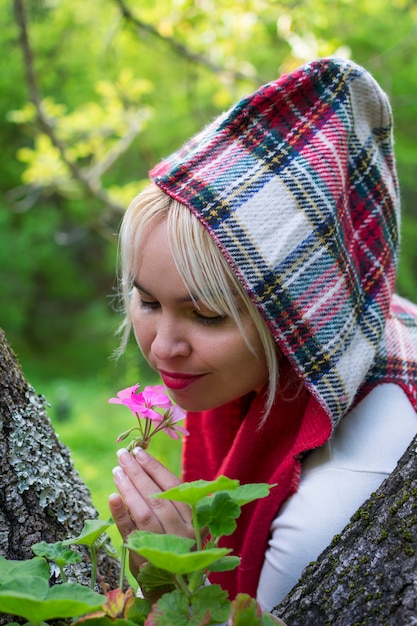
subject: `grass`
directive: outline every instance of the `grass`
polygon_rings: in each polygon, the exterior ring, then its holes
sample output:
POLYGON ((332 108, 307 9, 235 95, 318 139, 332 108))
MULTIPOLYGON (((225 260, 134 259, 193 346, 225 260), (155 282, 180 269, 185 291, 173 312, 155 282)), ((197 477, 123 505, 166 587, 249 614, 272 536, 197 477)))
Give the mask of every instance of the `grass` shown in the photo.
MULTIPOLYGON (((92 499, 101 519, 107 520, 110 515, 107 500, 110 493, 115 491, 111 469, 117 464, 116 452, 123 444, 116 443, 117 435, 135 425, 135 419, 127 407, 107 403, 109 398, 115 396, 119 389, 135 384, 136 380, 126 380, 121 384, 114 386, 104 379, 99 381, 55 380, 36 384, 29 379, 38 393, 43 394, 50 405, 48 413, 55 431, 63 443, 70 449, 75 467, 91 492, 92 499)), ((150 452, 179 476, 180 470, 180 457, 181 443, 170 438, 164 433, 160 433, 151 443, 150 452)), ((121 542, 117 530, 113 528, 108 531, 114 545, 118 548, 121 542)), ((140 387, 148 384, 145 380, 140 387)))

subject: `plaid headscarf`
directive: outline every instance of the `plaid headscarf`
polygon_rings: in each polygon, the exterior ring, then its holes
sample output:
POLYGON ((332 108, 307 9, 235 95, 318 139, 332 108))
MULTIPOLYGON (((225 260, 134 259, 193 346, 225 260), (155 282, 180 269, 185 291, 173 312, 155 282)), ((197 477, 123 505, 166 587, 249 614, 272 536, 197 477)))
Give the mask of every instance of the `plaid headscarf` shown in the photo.
POLYGON ((373 78, 362 68, 347 60, 324 59, 311 63, 264 86, 221 116, 182 148, 151 171, 151 178, 169 195, 186 205, 202 222, 223 253, 237 277, 265 319, 282 353, 286 356, 281 367, 280 389, 264 427, 259 429, 263 399, 261 393, 244 409, 245 397, 215 409, 187 415, 187 428, 191 431, 184 448, 184 480, 211 479, 221 472, 240 481, 276 484, 268 497, 245 506, 235 532, 224 541, 242 559, 238 570, 209 575, 233 596, 240 591, 255 596, 272 523, 281 505, 297 488, 303 453, 323 444, 330 437, 331 429, 356 402, 380 382, 393 382, 403 387, 417 412, 417 307, 393 295, 398 256, 399 224, 399 194, 393 152, 392 117, 388 99, 373 78), (290 393, 294 372, 305 381, 303 392, 290 393))
POLYGON ((367 71, 350 61, 330 58, 315 61, 260 88, 214 121, 178 151, 154 168, 149 174, 156 184, 195 213, 222 251, 231 268, 264 317, 280 349, 304 381, 307 388, 336 424, 368 386, 387 379, 403 385, 417 409, 416 374, 417 348, 416 308, 393 298, 399 243, 399 193, 393 152, 392 117, 388 98, 367 71))

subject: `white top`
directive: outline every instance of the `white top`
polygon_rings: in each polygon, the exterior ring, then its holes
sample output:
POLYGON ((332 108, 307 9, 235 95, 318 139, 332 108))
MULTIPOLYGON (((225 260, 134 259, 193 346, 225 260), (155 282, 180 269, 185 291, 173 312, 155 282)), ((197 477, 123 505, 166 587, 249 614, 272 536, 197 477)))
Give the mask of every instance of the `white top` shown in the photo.
POLYGON ((297 492, 286 501, 271 526, 271 536, 259 582, 257 598, 263 610, 270 611, 284 598, 297 582, 305 567, 318 556, 330 543, 334 535, 342 531, 358 508, 380 485, 387 476, 391 473, 417 431, 417 415, 404 391, 395 384, 381 384, 376 387, 342 420, 331 439, 325 445, 311 453, 303 463, 300 484, 297 492))

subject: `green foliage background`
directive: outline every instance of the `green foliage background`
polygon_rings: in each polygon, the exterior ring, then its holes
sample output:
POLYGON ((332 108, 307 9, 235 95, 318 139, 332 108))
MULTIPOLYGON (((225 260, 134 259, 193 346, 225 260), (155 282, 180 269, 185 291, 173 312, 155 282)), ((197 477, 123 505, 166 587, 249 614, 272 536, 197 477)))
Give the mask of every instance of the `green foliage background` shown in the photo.
POLYGON ((101 440, 112 437, 115 408, 107 415, 106 399, 120 387, 153 380, 133 346, 118 365, 109 359, 118 342, 114 333, 120 320, 115 309, 116 232, 124 207, 145 183, 148 169, 243 94, 312 58, 331 54, 348 56, 369 69, 390 96, 396 121, 396 152, 403 199, 402 255, 398 283, 398 292, 417 302, 417 216, 414 202, 417 166, 417 2, 408 0, 223 0, 0 0, 0 132, 2 152, 0 163, 0 273, 2 282, 0 320, 29 380, 52 401, 51 413, 70 414, 59 425, 74 450, 87 482, 94 484, 94 493, 109 490, 109 482, 100 478, 113 462, 100 447, 101 440))

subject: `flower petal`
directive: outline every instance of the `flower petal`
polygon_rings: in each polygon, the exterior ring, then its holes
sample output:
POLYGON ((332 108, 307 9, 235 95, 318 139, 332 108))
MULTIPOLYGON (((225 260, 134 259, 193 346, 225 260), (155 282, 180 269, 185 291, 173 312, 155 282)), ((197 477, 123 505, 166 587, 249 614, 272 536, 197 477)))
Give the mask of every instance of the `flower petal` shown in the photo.
POLYGON ((124 404, 130 407, 129 405, 132 395, 136 395, 136 392, 139 387, 139 383, 135 385, 121 390, 117 394, 117 398, 111 398, 107 401, 110 403, 119 404, 124 404))
POLYGON ((167 394, 165 386, 159 385, 154 386, 149 386, 145 387, 142 393, 143 397, 148 405, 163 408, 169 408, 172 404, 171 400, 167 394))
POLYGON ((178 425, 174 425, 172 426, 168 426, 162 430, 170 437, 174 439, 179 439, 180 435, 181 434, 182 434, 186 436, 190 434, 188 430, 185 429, 185 428, 178 425))
POLYGON ((186 412, 178 405, 174 405, 171 410, 170 423, 174 423, 179 421, 185 419, 186 415, 186 412))
POLYGON ((163 416, 159 413, 153 409, 148 407, 142 407, 139 412, 139 416, 149 419, 154 422, 161 422, 163 418, 163 416))

